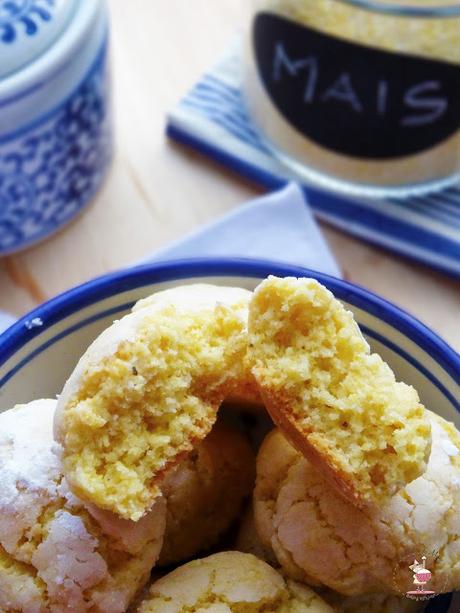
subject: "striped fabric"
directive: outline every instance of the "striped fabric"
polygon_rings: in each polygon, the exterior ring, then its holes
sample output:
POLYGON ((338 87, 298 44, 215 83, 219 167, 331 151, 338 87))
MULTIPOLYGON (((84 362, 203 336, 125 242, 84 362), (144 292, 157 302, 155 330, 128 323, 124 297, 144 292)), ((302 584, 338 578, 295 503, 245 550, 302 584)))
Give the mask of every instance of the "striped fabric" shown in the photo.
MULTIPOLYGON (((351 199, 322 191, 304 183, 309 202, 318 217, 343 230, 366 241, 388 249, 454 276, 460 278, 460 185, 428 196, 397 199, 376 200, 360 198, 351 199)), ((172 111, 169 116, 167 130, 170 137, 196 149, 268 189, 274 189, 297 177, 280 165, 260 139, 246 111, 240 85, 241 81, 239 41, 235 41, 220 62, 200 79, 172 111)))

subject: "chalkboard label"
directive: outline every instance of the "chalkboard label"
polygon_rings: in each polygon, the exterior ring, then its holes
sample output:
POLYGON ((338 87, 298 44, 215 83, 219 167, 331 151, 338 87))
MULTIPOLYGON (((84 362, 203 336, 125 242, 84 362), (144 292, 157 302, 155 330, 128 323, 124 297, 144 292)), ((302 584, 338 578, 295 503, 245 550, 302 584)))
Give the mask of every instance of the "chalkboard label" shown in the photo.
POLYGON ((253 23, 253 42, 256 61, 261 79, 270 98, 281 114, 294 128, 316 143, 330 150, 358 158, 385 159, 411 155, 427 150, 447 139, 460 128, 460 66, 451 63, 420 58, 415 56, 385 51, 341 40, 271 13, 258 13, 253 23))

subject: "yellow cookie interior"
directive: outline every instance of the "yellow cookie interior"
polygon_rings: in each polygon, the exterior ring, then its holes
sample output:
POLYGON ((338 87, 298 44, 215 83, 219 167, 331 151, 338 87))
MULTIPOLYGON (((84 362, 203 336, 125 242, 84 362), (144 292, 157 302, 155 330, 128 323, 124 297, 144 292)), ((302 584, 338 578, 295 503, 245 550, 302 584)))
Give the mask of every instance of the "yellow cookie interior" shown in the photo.
POLYGON ((202 439, 207 435, 214 423, 219 405, 241 378, 242 361, 246 348, 245 322, 236 308, 219 305, 212 309, 189 311, 169 305, 164 308, 148 308, 125 317, 137 319, 133 337, 122 340, 112 352, 100 359, 92 359, 90 347, 86 366, 76 382, 74 391, 64 402, 59 419, 59 437, 63 446, 64 472, 74 492, 86 500, 128 519, 138 520, 148 509, 159 492, 159 485, 166 471, 174 465, 202 439))
POLYGON ((379 501, 388 497, 424 472, 430 450, 430 425, 416 391, 411 386, 396 381, 392 369, 376 354, 372 354, 352 315, 328 290, 312 279, 277 278, 271 277, 258 287, 251 302, 249 319, 250 355, 254 375, 261 388, 268 408, 279 425, 298 448, 325 469, 325 477, 333 475, 357 501, 379 501))

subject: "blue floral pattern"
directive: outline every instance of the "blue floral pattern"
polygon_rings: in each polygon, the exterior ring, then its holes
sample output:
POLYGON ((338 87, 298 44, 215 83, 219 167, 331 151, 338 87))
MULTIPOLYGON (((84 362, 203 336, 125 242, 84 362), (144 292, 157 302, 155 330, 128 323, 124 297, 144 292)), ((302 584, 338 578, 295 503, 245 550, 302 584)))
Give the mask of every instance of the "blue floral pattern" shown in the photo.
POLYGON ((108 88, 109 79, 105 45, 95 64, 79 88, 62 106, 27 130, 7 138, 1 137, 0 154, 0 254, 11 252, 42 239, 57 230, 80 212, 95 193, 103 180, 111 158, 112 145, 108 88))
POLYGON ((6 44, 10 44, 14 42, 21 32, 29 36, 35 35, 38 31, 40 23, 51 21, 55 4, 55 0, 0 0, 0 41, 6 44))

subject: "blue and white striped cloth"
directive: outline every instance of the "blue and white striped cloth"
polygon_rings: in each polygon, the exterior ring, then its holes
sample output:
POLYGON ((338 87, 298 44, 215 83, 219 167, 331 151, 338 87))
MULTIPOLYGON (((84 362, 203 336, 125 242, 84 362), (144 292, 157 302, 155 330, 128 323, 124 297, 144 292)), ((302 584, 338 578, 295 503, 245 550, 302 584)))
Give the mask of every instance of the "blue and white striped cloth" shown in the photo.
MULTIPOLYGON (((386 200, 350 199, 324 192, 304 184, 310 204, 319 218, 359 238, 460 278, 460 185, 428 196, 386 200)), ((280 165, 260 139, 246 111, 241 90, 241 66, 239 41, 235 41, 221 61, 201 78, 172 111, 169 116, 167 130, 170 137, 194 148, 250 179, 269 189, 277 188, 295 177, 280 165)))

